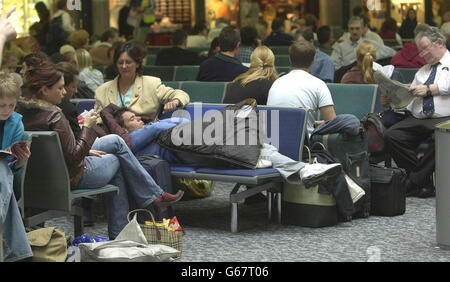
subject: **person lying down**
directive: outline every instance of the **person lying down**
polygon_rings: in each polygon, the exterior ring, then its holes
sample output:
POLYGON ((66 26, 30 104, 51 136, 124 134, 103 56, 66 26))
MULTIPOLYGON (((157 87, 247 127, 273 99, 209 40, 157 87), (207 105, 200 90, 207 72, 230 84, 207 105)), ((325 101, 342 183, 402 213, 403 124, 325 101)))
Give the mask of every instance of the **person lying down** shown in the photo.
MULTIPOLYGON (((133 153, 138 157, 145 155, 154 155, 166 160, 171 164, 182 164, 206 167, 231 168, 257 168, 274 167, 286 181, 293 184, 303 184, 307 187, 314 186, 320 182, 332 179, 338 176, 342 170, 341 163, 327 164, 316 163, 310 164, 294 160, 280 153, 275 146, 265 143, 258 146, 236 145, 200 145, 191 150, 192 146, 174 144, 173 136, 195 122, 181 117, 174 117, 147 124, 132 111, 126 108, 119 108, 114 105, 110 105, 101 112, 101 117, 111 133, 117 134, 130 140, 130 146, 133 153), (249 161, 244 159, 250 155, 256 150, 257 161, 253 167, 249 166, 249 161), (219 148, 221 152, 229 153, 230 157, 217 156, 212 150, 217 150, 217 146, 221 146, 227 149, 219 148)), ((240 113, 238 109, 236 116, 240 113)))

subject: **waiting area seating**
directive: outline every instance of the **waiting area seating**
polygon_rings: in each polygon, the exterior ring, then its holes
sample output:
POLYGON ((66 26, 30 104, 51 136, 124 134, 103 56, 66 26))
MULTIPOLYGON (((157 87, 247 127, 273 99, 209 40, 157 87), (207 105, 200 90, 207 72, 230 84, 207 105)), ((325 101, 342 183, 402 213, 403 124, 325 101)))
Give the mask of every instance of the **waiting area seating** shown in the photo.
MULTIPOLYGON (((278 208, 278 220, 281 221, 281 198, 279 194, 282 180, 278 172, 272 168, 258 169, 227 169, 205 168, 180 165, 174 165, 170 167, 173 176, 180 177, 237 183, 230 195, 231 209, 232 218, 231 223, 231 228, 232 232, 237 232, 237 203, 242 200, 263 191, 277 193, 278 208), (238 191, 241 186, 253 187, 252 188, 238 193, 238 191)), ((306 128, 306 122, 309 110, 298 108, 258 106, 259 113, 264 112, 267 117, 265 125, 266 127, 267 136, 278 136, 279 145, 278 149, 282 154, 286 155, 295 160, 300 160, 306 128)), ((224 104, 190 103, 185 107, 185 111, 189 114, 191 119, 197 118, 193 114, 197 110, 203 114, 209 110, 217 110, 227 106, 224 104)), ((92 109, 95 101, 78 101, 78 104, 82 103, 85 106, 90 105, 92 109)), ((268 206, 269 219, 271 217, 271 209, 272 205, 270 195, 268 206)), ((166 118, 170 117, 171 113, 169 113, 159 118, 166 118)), ((200 82, 193 82, 192 87, 196 86, 194 84, 200 82)))
POLYGON ((416 72, 417 74, 418 68, 396 68, 396 70, 400 72, 403 76, 405 78, 405 82, 408 83, 412 83, 412 82, 414 79, 416 72))
MULTIPOLYGON (((200 66, 196 65, 174 66, 165 66, 146 65, 144 68, 144 75, 148 75, 158 77, 165 81, 196 81, 200 66)), ((281 66, 276 66, 277 71, 279 74, 288 73, 290 70, 289 58, 285 57, 280 60, 287 60, 287 66, 284 61, 281 66)), ((98 67, 97 69, 101 69, 103 67, 98 67)))
MULTIPOLYGON (((368 113, 377 111, 383 108, 380 103, 380 97, 377 95, 378 85, 370 84, 350 84, 328 83, 327 84, 333 98, 336 114, 353 114, 360 119, 368 113)), ((173 88, 181 89, 188 93, 190 97, 190 102, 217 103, 222 103, 229 82, 210 82, 188 81, 163 81, 164 84, 173 88)), ((94 108, 95 99, 70 99, 76 105, 78 113, 94 108)), ((319 119, 319 112, 317 116, 319 119)))
POLYGON ((27 165, 24 180, 24 189, 22 197, 24 201, 25 212, 24 221, 25 226, 30 227, 44 222, 50 219, 67 215, 74 215, 75 236, 79 236, 83 234, 83 211, 78 202, 82 197, 107 193, 118 193, 119 188, 112 185, 108 185, 94 189, 71 189, 69 176, 60 142, 59 135, 53 131, 25 131, 32 138, 31 149, 31 155, 27 165))
POLYGON ((376 104, 379 99, 377 99, 377 93, 378 85, 372 84, 349 84, 327 83, 327 85, 331 93, 334 104, 336 114, 353 114, 359 119, 363 118, 367 113, 371 113, 374 111, 376 104))

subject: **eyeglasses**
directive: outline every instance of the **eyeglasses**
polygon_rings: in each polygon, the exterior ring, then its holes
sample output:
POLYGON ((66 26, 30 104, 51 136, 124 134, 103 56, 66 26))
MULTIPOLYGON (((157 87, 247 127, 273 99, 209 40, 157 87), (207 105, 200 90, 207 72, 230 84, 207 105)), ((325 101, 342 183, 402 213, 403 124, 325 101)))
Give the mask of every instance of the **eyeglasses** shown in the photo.
POLYGON ((428 54, 431 48, 434 47, 434 43, 430 43, 432 44, 429 44, 426 48, 421 51, 420 51, 418 55, 421 57, 423 57, 428 54))

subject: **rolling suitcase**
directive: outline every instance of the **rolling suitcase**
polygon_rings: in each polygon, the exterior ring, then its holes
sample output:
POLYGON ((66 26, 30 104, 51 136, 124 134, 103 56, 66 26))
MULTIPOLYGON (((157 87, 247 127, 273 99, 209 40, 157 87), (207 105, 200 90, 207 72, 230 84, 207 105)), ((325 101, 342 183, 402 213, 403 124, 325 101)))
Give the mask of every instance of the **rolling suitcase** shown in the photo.
POLYGON ((371 215, 384 216, 393 216, 405 214, 406 198, 406 187, 404 184, 404 180, 406 177, 406 170, 399 168, 389 168, 376 165, 370 165, 371 185, 371 215))
MULTIPOLYGON (((146 155, 138 158, 138 160, 147 172, 151 175, 155 182, 159 185, 161 189, 168 193, 173 194, 177 193, 174 190, 172 183, 172 179, 170 171, 170 166, 167 161, 162 159, 157 156, 152 156, 146 155)), ((164 218, 170 219, 175 215, 173 206, 169 206, 162 211, 157 211, 152 207, 150 207, 150 211, 154 214, 157 221, 160 221, 164 218)))
POLYGON ((310 142, 314 148, 314 144, 318 142, 324 145, 325 149, 329 151, 332 155, 338 159, 347 175, 365 191, 365 195, 355 203, 354 202, 355 212, 352 218, 364 218, 370 216, 371 199, 371 192, 370 171, 368 147, 367 133, 363 127, 360 127, 359 134, 357 135, 351 135, 344 133, 337 133, 322 135, 312 135, 310 142))

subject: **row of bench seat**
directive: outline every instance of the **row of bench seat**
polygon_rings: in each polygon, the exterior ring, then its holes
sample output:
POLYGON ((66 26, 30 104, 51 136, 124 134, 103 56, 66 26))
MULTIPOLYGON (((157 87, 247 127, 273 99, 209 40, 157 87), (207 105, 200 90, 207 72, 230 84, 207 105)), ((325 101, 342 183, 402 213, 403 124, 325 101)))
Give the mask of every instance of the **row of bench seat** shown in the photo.
MULTIPOLYGON (((366 114, 371 112, 383 110, 383 108, 380 103, 377 93, 378 86, 370 84, 348 84, 326 83, 330 90, 334 103, 336 114, 353 114, 360 119, 366 114)), ((190 102, 217 103, 222 103, 228 86, 231 82, 209 82, 187 81, 164 81, 164 85, 177 89, 181 89, 190 95, 190 102)), ((94 99, 71 99, 76 104, 79 112, 93 108, 94 103, 94 99)))
MULTIPOLYGON (((197 65, 172 66, 165 66, 146 65, 144 68, 144 75, 148 75, 158 77, 162 79, 160 80, 167 81, 194 81, 197 79, 197 75, 200 67, 197 65)), ((290 71, 290 66, 284 67, 276 67, 278 74, 286 73, 290 71)), ((95 68, 99 70, 100 72, 105 73, 106 66, 96 66, 95 68)))
MULTIPOLYGON (((199 71, 199 65, 169 66, 165 66, 145 65, 144 68, 144 75, 148 75, 155 76, 160 78, 164 81, 194 81, 197 79, 197 75, 199 71)), ((413 81, 415 74, 418 70, 417 68, 396 68, 404 77, 406 83, 410 83, 413 81)), ((287 73, 290 71, 290 65, 288 64, 285 66, 280 66, 276 67, 277 71, 279 75, 287 73)), ((99 70, 104 74, 106 67, 102 66, 94 67, 99 70)))
MULTIPOLYGON (((28 131, 27 134, 32 137, 31 149, 32 153, 25 171, 25 181, 22 193, 26 211, 37 210, 38 212, 31 215, 26 215, 24 221, 26 226, 32 226, 52 218, 64 215, 74 215, 75 236, 81 235, 83 231, 83 224, 82 209, 75 205, 75 200, 85 196, 114 192, 118 193, 118 187, 110 185, 96 189, 83 189, 71 190, 68 171, 65 163, 58 133, 51 131, 28 131)), ((243 200, 262 191, 268 191, 268 218, 272 219, 272 198, 276 199, 278 224, 281 222, 281 187, 282 179, 277 170, 272 168, 256 169, 226 169, 180 165, 171 165, 171 172, 173 176, 237 183, 230 193, 231 213, 231 232, 238 232, 237 204, 243 200), (239 192, 239 189, 243 186, 252 188, 239 192), (271 194, 275 192, 275 198, 271 194)), ((300 160, 305 134, 308 110, 296 108, 258 106, 259 114, 266 113, 266 128, 267 136, 278 133, 278 147, 280 152, 296 160, 300 160), (277 128, 272 132, 272 125, 277 128)), ((208 104, 194 103, 186 105, 185 110, 193 117, 198 108, 201 107, 201 113, 211 110, 219 110, 227 105, 221 104, 208 104)))

